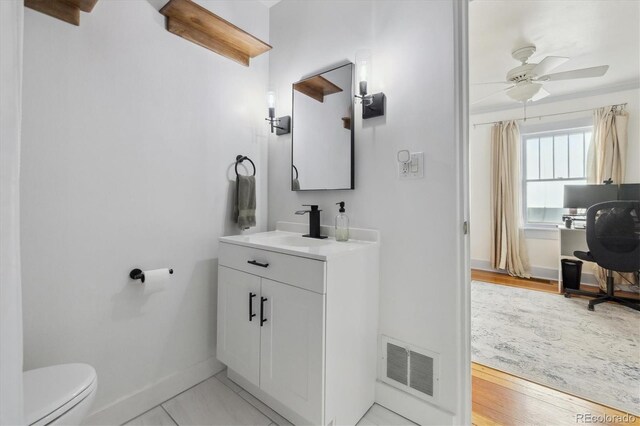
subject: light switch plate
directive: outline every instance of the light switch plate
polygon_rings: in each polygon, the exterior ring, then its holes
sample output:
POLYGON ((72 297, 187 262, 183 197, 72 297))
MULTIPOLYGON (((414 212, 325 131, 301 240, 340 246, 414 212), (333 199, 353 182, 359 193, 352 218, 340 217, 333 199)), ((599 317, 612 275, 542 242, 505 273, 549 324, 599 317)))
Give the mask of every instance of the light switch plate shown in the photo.
POLYGON ((410 155, 411 160, 406 163, 398 162, 398 173, 399 179, 403 180, 410 179, 418 179, 424 177, 424 152, 417 152, 410 155))
POLYGON ((410 174, 411 178, 424 178, 424 156, 423 152, 411 153, 410 174))

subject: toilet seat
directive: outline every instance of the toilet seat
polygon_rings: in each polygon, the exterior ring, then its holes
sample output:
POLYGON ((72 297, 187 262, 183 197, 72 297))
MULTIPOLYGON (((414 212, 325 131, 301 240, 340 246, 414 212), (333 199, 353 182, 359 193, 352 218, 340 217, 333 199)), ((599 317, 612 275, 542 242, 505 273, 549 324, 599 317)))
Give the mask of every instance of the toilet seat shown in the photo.
POLYGON ((47 425, 66 413, 94 392, 97 386, 96 372, 93 367, 86 364, 63 364, 23 372, 25 418, 27 425, 47 425))

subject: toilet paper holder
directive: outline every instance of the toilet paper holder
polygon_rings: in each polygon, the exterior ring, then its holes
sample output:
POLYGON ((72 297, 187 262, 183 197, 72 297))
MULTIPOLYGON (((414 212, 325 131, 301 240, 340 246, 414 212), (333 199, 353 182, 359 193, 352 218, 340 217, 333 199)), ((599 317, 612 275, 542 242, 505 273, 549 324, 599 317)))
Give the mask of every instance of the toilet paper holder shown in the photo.
MULTIPOLYGON (((135 280, 140 279, 143 284, 145 281, 145 276, 144 271, 138 268, 134 268, 136 269, 131 270, 129 275, 131 279, 135 280)), ((173 268, 168 268, 169 274, 173 274, 173 268)))

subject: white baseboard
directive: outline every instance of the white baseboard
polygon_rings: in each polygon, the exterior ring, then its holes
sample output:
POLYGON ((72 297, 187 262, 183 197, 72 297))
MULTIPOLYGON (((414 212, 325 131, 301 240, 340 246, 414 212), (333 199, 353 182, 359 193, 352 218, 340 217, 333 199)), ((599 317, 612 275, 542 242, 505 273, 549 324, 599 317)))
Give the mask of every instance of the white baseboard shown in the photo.
POLYGON ((375 402, 384 407, 399 414, 404 417, 420 425, 454 425, 455 415, 438 407, 380 381, 377 381, 375 402))
MULTIPOLYGON (((557 282, 559 274, 557 269, 532 266, 531 269, 531 275, 533 278, 553 280, 557 282)), ((472 269, 475 269, 505 274, 505 271, 495 269, 491 267, 490 261, 477 259, 471 259, 470 264, 472 269)), ((583 268, 582 275, 581 284, 589 286, 598 286, 595 276, 591 273, 587 272, 586 273, 583 268)))
POLYGON ((132 394, 126 396, 110 404, 95 411, 83 421, 82 425, 120 425, 166 401, 178 394, 224 369, 224 365, 214 357, 189 368, 166 377, 132 394))

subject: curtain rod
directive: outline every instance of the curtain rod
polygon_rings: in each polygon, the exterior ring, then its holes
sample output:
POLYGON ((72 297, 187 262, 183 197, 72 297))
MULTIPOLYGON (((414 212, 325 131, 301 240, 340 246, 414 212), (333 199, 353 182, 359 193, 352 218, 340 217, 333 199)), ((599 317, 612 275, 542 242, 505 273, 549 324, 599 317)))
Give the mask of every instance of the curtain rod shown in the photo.
MULTIPOLYGON (((526 121, 530 119, 540 119, 545 117, 549 117, 576 113, 593 111, 595 108, 579 110, 548 114, 540 115, 536 116, 511 119, 515 121, 519 121, 523 120, 526 121)), ((479 123, 473 123, 473 127, 484 125, 495 124, 499 123, 503 121, 510 121, 508 120, 500 120, 496 121, 479 123)), ((628 103, 624 103, 620 104, 610 105, 615 108, 621 107, 621 108, 625 107, 628 103)))

